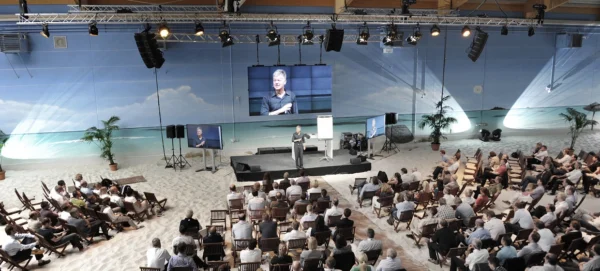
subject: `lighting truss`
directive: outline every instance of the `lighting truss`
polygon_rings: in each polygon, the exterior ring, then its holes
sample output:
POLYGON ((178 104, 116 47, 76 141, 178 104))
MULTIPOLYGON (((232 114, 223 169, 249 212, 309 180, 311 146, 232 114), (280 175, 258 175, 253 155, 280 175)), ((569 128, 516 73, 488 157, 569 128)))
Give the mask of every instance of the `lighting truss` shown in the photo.
MULTIPOLYGON (((359 13, 364 12, 368 15, 390 15, 402 13, 400 9, 395 10, 390 8, 359 8, 349 7, 341 14, 347 14, 347 15, 359 13), (394 13, 391 12, 394 11, 394 13)), ((455 10, 449 10, 427 9, 410 9, 411 15, 414 16, 431 16, 436 17, 441 13, 448 17, 455 17, 459 16, 459 11, 455 10)))
POLYGON ((129 10, 135 13, 144 12, 161 12, 184 13, 191 12, 195 13, 202 12, 222 12, 222 9, 215 5, 81 5, 81 7, 78 5, 68 5, 68 13, 85 13, 89 12, 96 13, 104 12, 111 13, 115 13, 120 10, 129 10))
MULTIPOLYGON (((88 24, 95 20, 98 24, 129 24, 156 23, 165 22, 169 24, 193 24, 198 21, 206 23, 212 22, 245 23, 258 23, 273 22, 279 24, 303 24, 307 21, 314 23, 328 24, 332 22, 330 15, 309 14, 243 14, 239 15, 224 13, 183 13, 165 12, 115 13, 96 13, 81 12, 77 13, 30 13, 25 16, 15 15, 14 20, 20 25, 65 24, 88 24)), ((350 24, 362 24, 366 22, 370 25, 386 25, 393 21, 395 25, 431 25, 435 24, 439 26, 446 25, 455 25, 462 26, 466 24, 476 26, 521 26, 526 27, 536 24, 536 19, 506 18, 453 17, 389 15, 338 15, 336 21, 337 25, 350 24)), ((545 25, 600 26, 600 21, 549 20, 545 20, 545 25)))
MULTIPOLYGON (((165 39, 159 39, 165 42, 204 43, 222 43, 218 35, 219 34, 206 34, 202 36, 197 36, 192 33, 171 33, 169 37, 165 39)), ((249 43, 256 44, 256 34, 236 34, 231 36, 236 44, 241 43, 249 43)), ((286 45, 293 46, 298 44, 297 35, 280 35, 282 45, 286 45)), ((345 43, 355 43, 358 37, 358 34, 349 35, 345 33, 343 41, 345 43)), ((367 42, 379 43, 386 34, 371 34, 371 37, 375 37, 367 42)))

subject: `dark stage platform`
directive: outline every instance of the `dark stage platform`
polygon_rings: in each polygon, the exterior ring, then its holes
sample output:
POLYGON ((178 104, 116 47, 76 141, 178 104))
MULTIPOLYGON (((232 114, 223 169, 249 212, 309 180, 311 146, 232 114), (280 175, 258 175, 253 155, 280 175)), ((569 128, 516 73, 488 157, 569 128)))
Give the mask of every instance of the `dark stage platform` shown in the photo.
MULTIPOLYGON (((280 153, 276 154, 270 154, 243 156, 235 156, 231 157, 231 163, 238 181, 257 181, 262 180, 264 173, 268 171, 274 179, 282 179, 285 172, 289 172, 290 177, 297 177, 297 170, 295 166, 295 162, 292 158, 291 153, 280 153), (252 172, 251 170, 236 170, 236 163, 241 163, 248 164, 250 167, 255 166, 260 166, 260 170, 252 172)), ((304 166, 306 174, 310 176, 318 176, 334 174, 349 174, 368 171, 371 171, 371 164, 368 160, 359 164, 354 165, 350 163, 350 159, 357 157, 354 155, 350 155, 346 149, 334 151, 333 160, 327 161, 319 161, 325 155, 322 151, 315 153, 304 153, 304 166)))

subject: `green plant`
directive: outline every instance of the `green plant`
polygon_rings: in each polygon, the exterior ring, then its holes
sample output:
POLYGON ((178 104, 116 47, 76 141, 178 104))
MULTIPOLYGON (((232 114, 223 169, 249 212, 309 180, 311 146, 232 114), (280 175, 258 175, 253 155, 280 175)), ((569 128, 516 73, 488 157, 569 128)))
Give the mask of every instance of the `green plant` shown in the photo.
POLYGON ((565 113, 561 113, 558 115, 570 124, 569 130, 570 129, 569 133, 571 136, 571 143, 570 148, 573 149, 577 139, 584 128, 590 125, 594 125, 598 123, 597 121, 593 120, 588 120, 586 114, 578 111, 572 108, 567 108, 565 113))
POLYGON ((7 136, 6 138, 0 139, 0 172, 4 171, 3 170, 1 165, 2 159, 2 154, 1 156, 2 149, 5 144, 8 140, 9 139, 7 136))
POLYGON ((115 125, 121 119, 116 116, 111 116, 107 121, 102 121, 104 128, 100 129, 94 126, 89 128, 85 131, 84 135, 81 139, 87 142, 92 142, 96 144, 101 150, 100 156, 105 159, 109 161, 111 165, 115 164, 114 159, 114 154, 112 151, 113 142, 112 141, 112 131, 119 130, 119 126, 115 125))
POLYGON ((443 97, 440 101, 436 103, 436 113, 422 116, 422 119, 419 121, 418 126, 421 129, 428 127, 432 129, 432 131, 429 136, 429 140, 431 140, 433 144, 440 144, 440 139, 447 139, 444 135, 444 130, 449 130, 451 125, 457 122, 457 121, 454 117, 446 116, 447 111, 453 109, 449 106, 443 104, 450 99, 449 95, 443 97))

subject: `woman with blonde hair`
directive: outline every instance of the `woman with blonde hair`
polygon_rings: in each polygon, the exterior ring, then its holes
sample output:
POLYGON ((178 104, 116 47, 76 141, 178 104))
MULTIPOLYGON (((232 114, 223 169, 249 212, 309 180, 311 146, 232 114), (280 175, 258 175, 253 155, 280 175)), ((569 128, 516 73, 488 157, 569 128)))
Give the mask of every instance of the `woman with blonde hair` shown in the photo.
POLYGON ((378 199, 384 197, 393 197, 394 195, 394 191, 391 185, 387 183, 382 183, 382 184, 380 188, 372 199, 372 209, 375 210, 375 208, 380 208, 381 204, 379 203, 378 199))
POLYGON ((364 253, 360 253, 360 254, 358 257, 358 264, 354 265, 350 271, 370 271, 375 270, 374 267, 368 264, 368 258, 366 254, 364 253))
POLYGON ((300 255, 300 263, 302 267, 304 265, 304 261, 308 259, 322 259, 323 257, 323 252, 317 249, 317 241, 315 237, 311 237, 308 239, 308 243, 307 245, 308 249, 307 250, 303 250, 300 255))

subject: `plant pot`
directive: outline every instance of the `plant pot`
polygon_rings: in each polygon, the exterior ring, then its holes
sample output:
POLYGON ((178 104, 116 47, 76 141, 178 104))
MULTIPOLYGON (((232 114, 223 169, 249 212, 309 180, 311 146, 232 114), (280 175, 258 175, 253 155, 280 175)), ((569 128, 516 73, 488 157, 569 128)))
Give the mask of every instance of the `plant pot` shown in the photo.
POLYGON ((115 164, 109 164, 110 170, 113 171, 117 171, 118 167, 118 163, 113 163, 115 164))
POLYGON ((433 151, 438 151, 440 147, 441 144, 439 143, 431 143, 431 147, 433 151))
POLYGON ((5 179, 5 175, 6 171, 0 171, 0 180, 4 180, 5 179))

